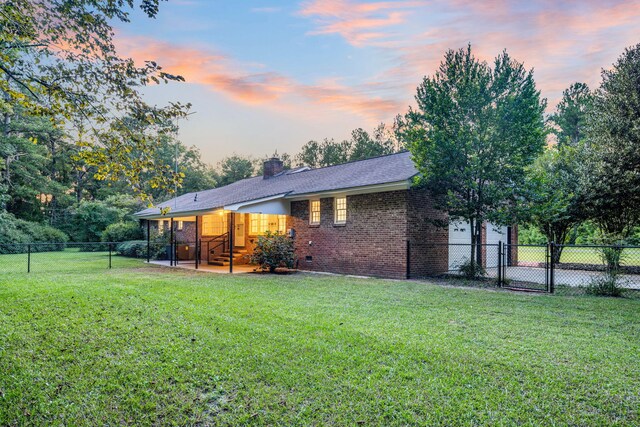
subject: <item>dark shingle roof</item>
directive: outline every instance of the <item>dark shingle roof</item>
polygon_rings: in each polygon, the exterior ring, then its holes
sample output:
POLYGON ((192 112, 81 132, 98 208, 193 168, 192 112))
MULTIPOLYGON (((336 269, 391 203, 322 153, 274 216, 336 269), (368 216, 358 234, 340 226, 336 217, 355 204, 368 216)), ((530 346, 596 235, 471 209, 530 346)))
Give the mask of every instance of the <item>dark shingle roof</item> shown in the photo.
POLYGON ((409 152, 402 152, 394 154, 322 168, 300 171, 287 171, 273 177, 266 179, 261 176, 249 178, 218 188, 183 195, 159 204, 155 207, 136 213, 139 216, 159 215, 159 208, 170 207, 172 213, 189 212, 215 209, 230 205, 284 194, 288 197, 307 194, 398 182, 408 180, 418 173, 413 163, 409 152))

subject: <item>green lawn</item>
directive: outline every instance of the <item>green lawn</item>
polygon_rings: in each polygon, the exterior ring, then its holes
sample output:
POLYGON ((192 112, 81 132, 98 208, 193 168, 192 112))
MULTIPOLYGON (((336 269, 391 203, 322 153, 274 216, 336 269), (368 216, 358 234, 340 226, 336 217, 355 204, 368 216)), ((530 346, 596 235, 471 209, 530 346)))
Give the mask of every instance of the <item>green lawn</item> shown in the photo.
MULTIPOLYGON (((562 251, 560 262, 565 263, 603 264, 598 249, 586 247, 567 247, 562 251)), ((530 262, 544 262, 546 254, 545 247, 518 246, 518 260, 530 262)), ((621 265, 634 266, 640 266, 640 249, 636 248, 624 249, 621 265)))
POLYGON ((68 273, 0 274, 0 425, 364 425, 640 425, 640 300, 588 297, 572 298, 444 287, 425 283, 308 275, 276 276, 211 274, 146 267, 132 260, 132 268, 76 270, 68 273))
MULTIPOLYGON (((30 268, 33 273, 43 273, 54 272, 59 273, 66 272, 70 273, 102 270, 109 268, 109 252, 82 252, 77 248, 68 248, 63 251, 39 252, 33 252, 30 256, 30 268)), ((22 273, 27 272, 29 262, 27 253, 17 253, 0 255, 0 274, 9 273, 22 273)), ((111 262, 113 268, 132 267, 139 266, 141 262, 135 259, 116 256, 115 252, 113 252, 111 262)))

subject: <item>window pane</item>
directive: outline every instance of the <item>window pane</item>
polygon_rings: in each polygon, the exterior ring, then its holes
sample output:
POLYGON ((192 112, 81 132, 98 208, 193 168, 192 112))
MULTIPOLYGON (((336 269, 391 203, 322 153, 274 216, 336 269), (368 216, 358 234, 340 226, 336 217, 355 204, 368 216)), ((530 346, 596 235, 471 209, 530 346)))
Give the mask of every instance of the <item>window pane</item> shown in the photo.
POLYGON ((221 214, 217 214, 209 215, 204 215, 202 221, 202 234, 206 236, 218 236, 227 232, 227 225, 226 214, 221 214))
POLYGON ((339 198, 334 198, 335 207, 334 214, 335 215, 334 222, 337 223, 345 223, 346 221, 347 212, 346 197, 339 198))
POLYGON ((310 222, 313 224, 319 224, 320 222, 320 201, 318 200, 312 200, 310 203, 310 222))

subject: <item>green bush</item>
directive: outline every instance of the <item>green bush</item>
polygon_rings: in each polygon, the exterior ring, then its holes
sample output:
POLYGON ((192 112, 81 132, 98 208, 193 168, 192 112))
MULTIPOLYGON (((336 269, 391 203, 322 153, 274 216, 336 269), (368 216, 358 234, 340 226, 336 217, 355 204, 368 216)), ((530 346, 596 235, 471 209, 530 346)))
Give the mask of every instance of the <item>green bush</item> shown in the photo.
POLYGON ((123 216, 122 210, 118 208, 110 206, 102 201, 92 201, 82 200, 74 210, 71 216, 71 219, 65 227, 73 242, 99 242, 103 232, 109 225, 120 221, 123 216))
POLYGON ((129 241, 120 243, 116 245, 116 251, 119 255, 127 257, 141 258, 145 258, 147 255, 147 242, 140 240, 133 241, 129 241))
POLYGON ((28 251, 25 243, 31 243, 31 251, 56 251, 63 250, 69 237, 63 232, 48 225, 22 220, 7 212, 2 212, 0 215, 0 253, 19 253, 28 251))
POLYGON ((486 271, 481 264, 467 259, 458 267, 459 272, 467 279, 475 280, 482 279, 486 277, 486 271))
POLYGON ((618 272, 615 270, 606 271, 602 276, 592 278, 586 289, 586 293, 589 294, 599 296, 605 296, 618 297, 622 296, 624 290, 621 284, 618 272))
POLYGON ((103 231, 101 238, 102 242, 122 242, 142 239, 144 236, 141 227, 137 222, 119 222, 111 224, 103 231))
POLYGON ((294 264, 294 248, 292 239, 278 232, 273 233, 268 232, 263 236, 259 236, 253 253, 251 257, 251 262, 260 266, 261 269, 274 272, 276 268, 282 267, 293 268, 294 264))
MULTIPOLYGON (((147 240, 134 240, 117 244, 115 248, 117 254, 126 257, 143 258, 147 257, 147 240)), ((167 243, 157 242, 151 242, 150 247, 150 259, 168 259, 167 248, 167 243)))
POLYGON ((537 227, 531 225, 519 227, 518 232, 518 243, 525 245, 543 245, 547 243, 547 239, 540 231, 537 227))

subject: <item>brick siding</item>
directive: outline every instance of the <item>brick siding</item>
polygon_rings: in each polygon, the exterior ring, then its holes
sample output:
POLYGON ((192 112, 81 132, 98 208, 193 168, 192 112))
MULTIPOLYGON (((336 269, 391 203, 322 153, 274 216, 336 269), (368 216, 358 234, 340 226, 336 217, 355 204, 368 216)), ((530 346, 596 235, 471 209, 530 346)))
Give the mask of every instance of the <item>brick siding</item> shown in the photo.
POLYGON ((407 191, 393 191, 351 196, 347 196, 347 220, 345 225, 334 225, 333 198, 320 198, 321 218, 319 225, 309 225, 309 200, 291 202, 291 225, 296 231, 295 244, 299 269, 317 271, 396 278, 406 278, 407 191))

